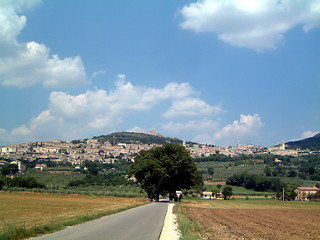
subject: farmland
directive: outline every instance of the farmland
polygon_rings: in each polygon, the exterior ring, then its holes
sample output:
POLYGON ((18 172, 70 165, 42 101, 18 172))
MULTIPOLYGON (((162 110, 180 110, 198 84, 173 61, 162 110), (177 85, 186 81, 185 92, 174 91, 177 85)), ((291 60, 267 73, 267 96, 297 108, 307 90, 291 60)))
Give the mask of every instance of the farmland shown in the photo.
POLYGON ((320 235, 318 228, 320 221, 320 202, 284 202, 273 199, 248 199, 250 200, 239 199, 227 201, 199 200, 189 199, 181 204, 184 214, 188 216, 196 226, 198 233, 203 239, 320 239, 320 235))
POLYGON ((0 239, 6 239, 7 235, 20 233, 20 237, 33 235, 39 233, 60 229, 69 225, 77 224, 88 220, 143 204, 147 201, 143 198, 126 198, 106 197, 85 195, 65 194, 67 195, 59 194, 29 193, 25 192, 6 192, 0 191, 0 239))
POLYGON ((254 174, 261 175, 265 172, 264 171, 266 165, 262 163, 256 164, 246 165, 248 164, 237 165, 236 163, 232 162, 219 162, 210 161, 206 162, 197 162, 197 166, 200 172, 202 172, 205 180, 208 180, 212 178, 219 179, 224 178, 222 179, 226 179, 236 174, 239 174, 246 171, 254 174), (215 170, 213 174, 209 174, 207 170, 211 168, 215 170))

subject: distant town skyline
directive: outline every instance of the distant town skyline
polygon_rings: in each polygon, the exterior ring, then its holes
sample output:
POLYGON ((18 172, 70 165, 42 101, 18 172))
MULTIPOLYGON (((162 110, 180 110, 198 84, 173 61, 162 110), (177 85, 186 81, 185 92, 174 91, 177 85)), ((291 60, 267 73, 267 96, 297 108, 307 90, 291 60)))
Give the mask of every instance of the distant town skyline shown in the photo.
POLYGON ((320 131, 320 0, 300 1, 295 0, 269 1, 258 0, 228 1, 217 0, 181 1, 97 1, 4 0, 0 2, 0 140, 0 146, 36 141, 67 140, 83 139, 118 131, 148 132, 155 129, 165 136, 179 138, 183 140, 225 146, 236 146, 238 141, 244 144, 269 146, 313 136, 320 131))

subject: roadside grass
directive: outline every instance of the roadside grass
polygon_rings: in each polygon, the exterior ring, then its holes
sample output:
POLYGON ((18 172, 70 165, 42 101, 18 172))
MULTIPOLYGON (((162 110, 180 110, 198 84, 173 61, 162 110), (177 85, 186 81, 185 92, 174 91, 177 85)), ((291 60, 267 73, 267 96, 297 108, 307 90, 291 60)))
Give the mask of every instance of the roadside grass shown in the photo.
POLYGON ((15 192, 6 192, 0 191, 0 240, 11 239, 21 239, 35 236, 60 230, 66 227, 78 224, 122 211, 145 204, 148 201, 144 198, 123 198, 85 195, 51 194, 37 193, 15 192))
POLYGON ((186 213, 183 209, 183 208, 180 204, 176 204, 173 209, 173 213, 177 215, 178 228, 179 228, 181 235, 179 239, 182 240, 197 240, 201 239, 200 236, 200 234, 201 230, 199 226, 192 218, 188 217, 186 213))

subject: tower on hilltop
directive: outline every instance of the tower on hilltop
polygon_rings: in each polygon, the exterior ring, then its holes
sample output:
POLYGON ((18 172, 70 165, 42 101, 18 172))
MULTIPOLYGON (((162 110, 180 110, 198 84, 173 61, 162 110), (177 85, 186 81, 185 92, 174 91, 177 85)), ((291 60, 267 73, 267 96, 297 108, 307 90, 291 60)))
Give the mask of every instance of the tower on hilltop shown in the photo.
POLYGON ((161 134, 156 132, 156 128, 153 129, 153 130, 146 133, 147 134, 155 136, 163 137, 162 136, 161 134))

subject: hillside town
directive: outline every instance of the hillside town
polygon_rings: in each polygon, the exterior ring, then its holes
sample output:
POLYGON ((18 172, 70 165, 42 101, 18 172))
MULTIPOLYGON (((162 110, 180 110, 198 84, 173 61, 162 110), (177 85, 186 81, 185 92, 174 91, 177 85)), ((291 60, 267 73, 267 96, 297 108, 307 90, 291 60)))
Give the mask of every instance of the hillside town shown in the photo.
MULTIPOLYGON (((86 160, 93 161, 97 160, 106 163, 111 163, 121 159, 127 159, 133 161, 135 156, 142 150, 147 150, 161 145, 157 144, 142 144, 112 143, 108 141, 102 143, 95 139, 87 139, 89 140, 75 141, 63 141, 59 140, 38 142, 33 142, 4 146, 0 148, 0 157, 7 160, 14 161, 22 159, 29 161, 40 160, 46 160, 60 162, 69 162, 73 164, 78 165, 86 160)), ((260 146, 257 147, 251 144, 243 145, 238 142, 237 147, 227 146, 229 147, 224 147, 202 144, 188 144, 183 140, 183 144, 189 151, 194 158, 205 157, 216 154, 222 154, 232 156, 243 154, 248 155, 253 154, 262 154, 287 155, 296 156, 300 154, 307 154, 312 152, 301 152, 297 150, 286 149, 284 141, 279 145, 267 148, 260 146)), ((162 136, 155 131, 151 131, 146 134, 157 136, 162 136)))

